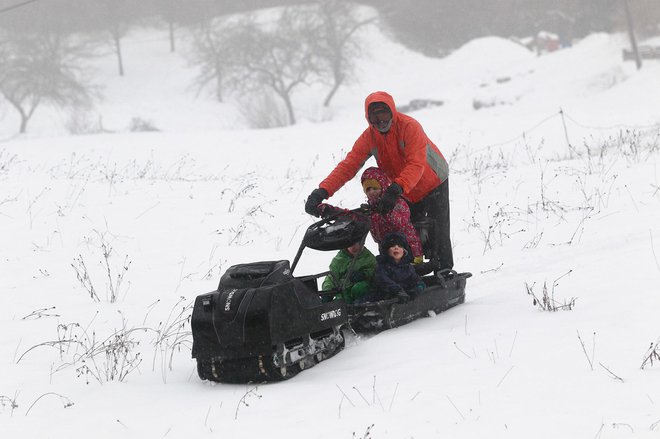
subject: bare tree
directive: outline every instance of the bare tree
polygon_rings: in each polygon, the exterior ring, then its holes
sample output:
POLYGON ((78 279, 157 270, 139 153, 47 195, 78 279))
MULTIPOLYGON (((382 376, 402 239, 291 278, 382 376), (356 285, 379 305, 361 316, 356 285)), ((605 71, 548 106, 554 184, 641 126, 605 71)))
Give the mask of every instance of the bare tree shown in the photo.
POLYGON ((200 91, 210 84, 214 84, 215 95, 218 102, 222 102, 225 78, 230 70, 240 70, 241 51, 246 50, 245 44, 242 39, 254 26, 252 20, 249 16, 241 19, 234 17, 225 17, 203 20, 193 31, 193 50, 188 57, 191 65, 199 67, 199 72, 195 79, 195 84, 200 91))
POLYGON ((50 104, 63 107, 87 107, 91 105, 95 90, 86 78, 85 72, 81 66, 81 60, 89 55, 83 46, 72 43, 72 40, 55 33, 47 34, 23 34, 6 32, 0 36, 0 93, 20 115, 20 133, 25 133, 29 121, 40 104, 50 104))
POLYGON ((121 40, 127 33, 129 29, 131 20, 131 11, 128 6, 127 0, 99 0, 99 15, 98 19, 100 19, 103 27, 110 33, 114 51, 117 58, 118 70, 119 76, 124 76, 125 72, 121 40))
POLYGON ((300 86, 309 84, 319 76, 321 68, 313 54, 309 38, 313 33, 315 22, 309 9, 288 7, 283 9, 278 19, 271 23, 259 23, 253 22, 239 30, 237 35, 242 46, 238 53, 238 61, 228 73, 227 82, 231 88, 248 92, 260 92, 264 89, 275 94, 284 104, 287 111, 289 124, 296 124, 296 119, 292 99, 294 93, 300 86))
MULTIPOLYGON (((273 21, 258 20, 254 15, 231 16, 214 20, 201 27, 195 34, 195 49, 191 57, 192 63, 201 67, 195 84, 202 87, 214 81, 216 90, 216 96, 220 102, 223 97, 223 89, 230 90, 242 96, 261 96, 270 92, 282 102, 286 110, 288 124, 295 124, 296 120, 292 99, 293 94, 298 88, 319 78, 322 67, 312 52, 313 46, 310 41, 316 21, 310 8, 289 8, 282 8, 280 15, 273 21)), ((277 109, 276 103, 272 110, 277 109)), ((270 121, 280 120, 276 118, 270 121)))
POLYGON ((159 0, 156 4, 158 12, 167 25, 169 38, 170 52, 175 52, 176 46, 175 31, 181 15, 181 11, 186 7, 183 2, 183 0, 159 0))
POLYGON ((313 45, 313 51, 323 66, 323 74, 330 77, 331 87, 322 104, 327 107, 337 91, 353 73, 356 61, 362 54, 360 43, 357 37, 360 29, 374 22, 376 17, 361 19, 357 16, 355 4, 345 0, 318 0, 317 9, 319 23, 310 39, 313 45))

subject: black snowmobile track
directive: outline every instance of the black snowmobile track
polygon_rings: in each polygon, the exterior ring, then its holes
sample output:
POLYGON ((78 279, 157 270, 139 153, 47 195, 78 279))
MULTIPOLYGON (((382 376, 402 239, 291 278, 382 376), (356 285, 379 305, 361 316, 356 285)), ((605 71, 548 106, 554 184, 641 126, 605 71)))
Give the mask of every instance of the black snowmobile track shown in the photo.
POLYGON ((225 359, 217 357, 198 359, 197 368, 200 378, 212 381, 227 383, 237 383, 283 381, 293 377, 303 370, 310 368, 320 362, 332 357, 344 348, 345 340, 338 326, 325 334, 310 335, 278 345, 272 355, 259 355, 255 357, 232 359, 225 359))

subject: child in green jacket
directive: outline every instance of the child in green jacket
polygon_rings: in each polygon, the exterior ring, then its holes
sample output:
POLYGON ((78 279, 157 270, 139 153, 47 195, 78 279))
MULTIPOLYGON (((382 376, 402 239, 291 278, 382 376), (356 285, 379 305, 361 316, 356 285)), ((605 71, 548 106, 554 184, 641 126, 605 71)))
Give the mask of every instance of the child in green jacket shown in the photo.
POLYGON ((370 288, 376 265, 376 258, 369 250, 365 248, 363 243, 358 242, 345 249, 340 250, 331 262, 329 269, 333 276, 327 276, 322 285, 322 289, 326 291, 341 287, 346 277, 350 265, 355 257, 355 261, 353 264, 352 271, 344 286, 341 296, 347 303, 351 303, 355 300, 363 296, 370 288), (333 277, 338 284, 336 286, 333 277))

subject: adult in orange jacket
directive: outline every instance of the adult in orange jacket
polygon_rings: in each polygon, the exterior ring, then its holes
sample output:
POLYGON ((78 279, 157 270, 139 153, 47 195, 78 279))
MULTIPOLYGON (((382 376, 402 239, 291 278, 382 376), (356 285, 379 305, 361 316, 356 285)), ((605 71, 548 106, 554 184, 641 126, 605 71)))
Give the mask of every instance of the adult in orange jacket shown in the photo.
POLYGON ((427 217, 436 221, 436 229, 433 238, 433 254, 439 269, 453 269, 453 257, 450 236, 450 221, 448 189, 448 165, 443 155, 427 136, 418 121, 407 115, 397 112, 393 98, 387 92, 377 91, 366 97, 365 104, 365 116, 369 125, 356 141, 349 153, 306 199, 305 211, 312 215, 319 216, 318 206, 357 174, 369 157, 373 156, 376 160, 377 164, 393 182, 384 193, 379 206, 381 213, 388 214, 401 196, 410 204, 412 221, 416 222, 427 217))

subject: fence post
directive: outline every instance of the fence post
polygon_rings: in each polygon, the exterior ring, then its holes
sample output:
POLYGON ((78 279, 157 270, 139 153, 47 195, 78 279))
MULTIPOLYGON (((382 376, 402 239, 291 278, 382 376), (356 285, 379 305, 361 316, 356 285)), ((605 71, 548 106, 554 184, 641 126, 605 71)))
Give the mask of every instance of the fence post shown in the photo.
POLYGON ((569 137, 566 123, 564 113, 562 108, 560 108, 559 111, 561 118, 564 131, 565 138, 570 155, 570 158, 573 158, 575 156, 572 154, 578 155, 577 152, 571 143, 569 137))

